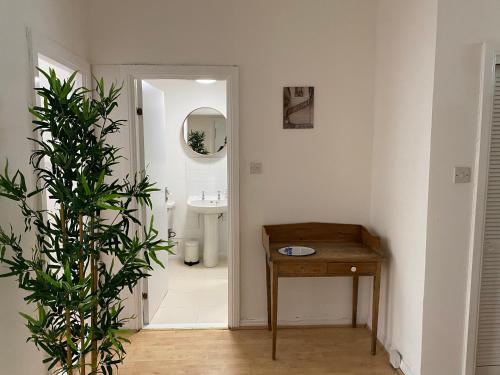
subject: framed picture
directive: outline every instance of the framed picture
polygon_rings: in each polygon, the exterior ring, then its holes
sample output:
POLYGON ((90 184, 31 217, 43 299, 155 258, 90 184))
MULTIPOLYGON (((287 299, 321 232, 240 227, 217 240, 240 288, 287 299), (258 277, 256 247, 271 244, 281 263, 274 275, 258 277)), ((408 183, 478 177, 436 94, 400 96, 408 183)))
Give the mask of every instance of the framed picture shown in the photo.
POLYGON ((312 129, 314 126, 314 87, 284 87, 283 92, 283 129, 312 129))

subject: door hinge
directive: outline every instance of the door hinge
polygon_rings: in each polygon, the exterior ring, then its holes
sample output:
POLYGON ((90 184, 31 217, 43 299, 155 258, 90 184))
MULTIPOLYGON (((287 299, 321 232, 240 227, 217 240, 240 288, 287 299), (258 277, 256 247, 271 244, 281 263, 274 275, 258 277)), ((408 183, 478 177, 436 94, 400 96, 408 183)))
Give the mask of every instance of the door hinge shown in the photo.
POLYGON ((137 115, 142 116, 143 114, 143 109, 139 107, 136 109, 136 111, 137 115))
POLYGON ((147 292, 143 292, 142 294, 142 298, 144 299, 148 299, 148 293, 147 292))

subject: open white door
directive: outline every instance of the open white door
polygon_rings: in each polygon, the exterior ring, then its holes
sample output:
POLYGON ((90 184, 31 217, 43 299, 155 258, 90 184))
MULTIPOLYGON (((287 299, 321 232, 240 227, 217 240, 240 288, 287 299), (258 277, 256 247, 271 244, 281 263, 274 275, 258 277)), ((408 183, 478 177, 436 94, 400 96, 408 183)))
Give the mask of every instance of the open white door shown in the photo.
MULTIPOLYGON (((138 94, 139 105, 142 121, 139 121, 142 155, 139 156, 141 166, 155 183, 159 191, 151 193, 153 209, 146 209, 146 218, 148 224, 153 217, 155 226, 159 232, 159 238, 168 239, 167 187, 165 174, 162 172, 166 157, 165 153, 166 141, 165 112, 164 94, 161 90, 144 81, 137 81, 137 90, 143 90, 138 94)), ((168 252, 162 252, 158 257, 163 264, 165 268, 155 264, 151 275, 145 284, 144 317, 144 324, 149 324, 160 307, 163 300, 168 291, 168 274, 167 270, 168 252)))

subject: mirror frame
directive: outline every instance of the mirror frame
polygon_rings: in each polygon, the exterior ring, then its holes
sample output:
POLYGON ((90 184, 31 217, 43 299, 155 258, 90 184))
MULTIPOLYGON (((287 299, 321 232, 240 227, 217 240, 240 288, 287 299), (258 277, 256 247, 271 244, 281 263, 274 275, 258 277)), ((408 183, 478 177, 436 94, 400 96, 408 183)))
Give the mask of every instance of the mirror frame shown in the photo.
POLYGON ((227 146, 228 142, 227 140, 228 136, 227 127, 227 116, 222 113, 219 109, 213 107, 205 106, 201 106, 203 107, 198 107, 192 110, 185 116, 183 121, 181 125, 181 130, 180 135, 181 141, 183 144, 184 148, 197 157, 207 158, 216 157, 222 157, 225 151, 227 151, 227 146), (205 154, 199 153, 191 148, 188 141, 185 137, 185 133, 186 122, 189 116, 194 112, 200 109, 204 109, 205 108, 211 109, 218 112, 226 121, 226 133, 225 135, 226 141, 223 148, 216 152, 205 154))

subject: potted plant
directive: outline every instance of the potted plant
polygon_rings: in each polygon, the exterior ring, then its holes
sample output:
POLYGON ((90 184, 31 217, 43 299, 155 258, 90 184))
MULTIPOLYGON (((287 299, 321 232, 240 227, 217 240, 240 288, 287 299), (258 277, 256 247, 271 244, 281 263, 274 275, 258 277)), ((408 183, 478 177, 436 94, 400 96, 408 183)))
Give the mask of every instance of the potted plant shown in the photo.
POLYGON ((46 353, 45 361, 52 373, 81 374, 113 374, 113 368, 122 362, 125 354, 122 328, 130 317, 122 317, 123 305, 122 292, 126 287, 131 291, 141 279, 150 275, 152 261, 161 265, 156 252, 170 250, 171 245, 159 237, 152 221, 145 226, 136 215, 139 204, 151 206, 150 194, 156 189, 144 173, 121 180, 113 177, 113 170, 121 159, 118 148, 109 143, 108 137, 120 131, 125 122, 111 119, 110 115, 117 104, 120 89, 113 85, 106 91, 102 80, 96 82, 95 90, 74 87, 75 74, 65 81, 59 80, 53 70, 48 72, 40 71, 48 79, 49 87, 35 89, 43 104, 29 109, 33 116, 36 149, 32 152, 30 160, 37 183, 35 190, 29 190, 22 172, 9 173, 8 164, 0 178, 0 195, 17 203, 25 223, 24 232, 35 232, 36 241, 30 250, 22 245, 22 236, 13 232, 12 228, 0 228, 0 262, 6 266, 2 277, 16 277, 20 289, 26 291, 25 300, 35 313, 21 313, 30 332, 29 340, 46 353), (33 198, 43 194, 51 200, 57 209, 50 211, 32 207, 33 198))
POLYGON ((196 152, 205 155, 209 153, 206 149, 204 144, 205 140, 205 132, 200 130, 191 130, 188 135, 188 143, 191 149, 196 152))

